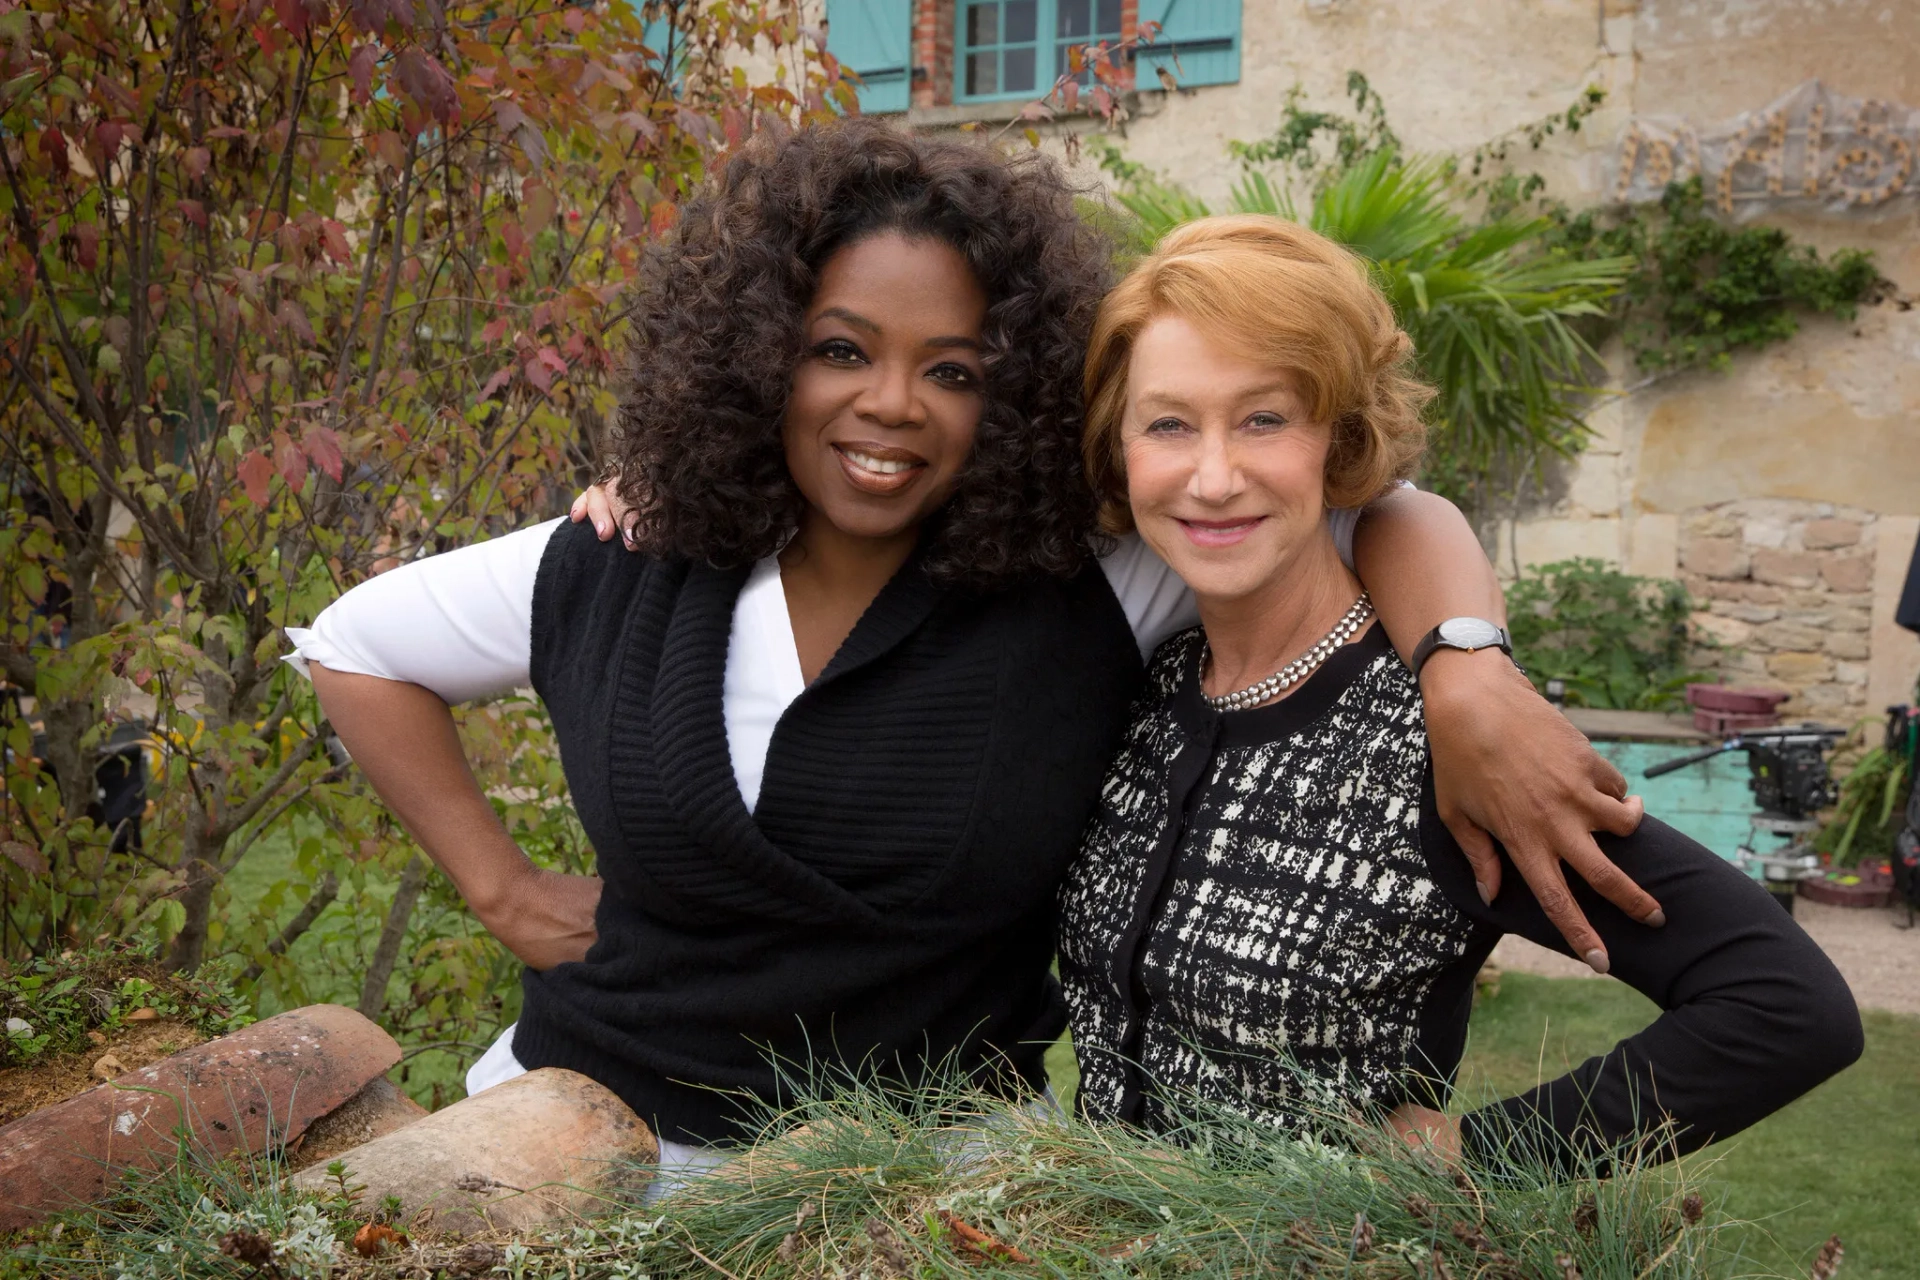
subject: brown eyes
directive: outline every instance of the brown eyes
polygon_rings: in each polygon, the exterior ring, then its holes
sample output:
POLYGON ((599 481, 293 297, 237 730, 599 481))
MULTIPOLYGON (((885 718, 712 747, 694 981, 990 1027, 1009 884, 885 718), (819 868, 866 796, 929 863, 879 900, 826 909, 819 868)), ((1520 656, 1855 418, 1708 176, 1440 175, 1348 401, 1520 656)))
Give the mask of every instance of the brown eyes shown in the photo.
MULTIPOLYGON (((830 338, 816 344, 808 350, 810 355, 840 367, 852 367, 868 363, 865 353, 854 343, 843 338, 830 338)), ((975 372, 964 365, 948 361, 939 363, 928 370, 926 376, 942 386, 952 389, 973 390, 981 380, 975 372)))
POLYGON ((864 360, 864 354, 854 344, 843 339, 829 339, 815 345, 810 352, 815 356, 839 364, 854 364, 864 360))

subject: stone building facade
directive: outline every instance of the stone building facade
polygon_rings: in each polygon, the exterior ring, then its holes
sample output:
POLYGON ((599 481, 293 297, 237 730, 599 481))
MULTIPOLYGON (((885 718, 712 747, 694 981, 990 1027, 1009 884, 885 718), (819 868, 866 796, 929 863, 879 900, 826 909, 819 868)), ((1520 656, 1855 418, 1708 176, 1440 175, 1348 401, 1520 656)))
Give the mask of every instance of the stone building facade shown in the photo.
MULTIPOLYGON (((1669 166, 1720 164, 1713 190, 1740 197, 1735 216, 1779 226, 1827 253, 1844 245, 1871 250, 1892 287, 1851 321, 1811 320, 1796 339, 1736 359, 1732 369, 1647 379, 1613 351, 1614 379, 1589 416, 1592 446, 1486 531, 1503 574, 1574 556, 1596 556, 1639 573, 1685 581, 1698 598, 1700 634, 1718 643, 1707 660, 1727 678, 1792 690, 1790 709, 1841 724, 1910 696, 1920 668, 1920 639, 1893 626, 1891 614, 1920 523, 1920 132, 1920 5, 1871 0, 1459 0, 1128 0, 1125 22, 1203 12, 1213 37, 1231 28, 1231 54, 1202 54, 1213 82, 1166 93, 1144 72, 1117 141, 1127 156, 1211 200, 1222 201, 1238 174, 1226 145, 1271 134, 1294 85, 1313 107, 1343 108, 1347 72, 1364 72, 1410 150, 1460 155, 1570 105, 1589 84, 1606 90, 1606 102, 1581 130, 1521 156, 1557 196, 1579 206, 1655 188, 1669 166)), ((822 0, 914 14, 913 87, 903 120, 918 129, 1011 118, 1020 101, 968 101, 959 76, 971 0, 822 0)), ((1097 127, 1082 117, 1045 128, 1051 140, 1097 127)), ((1069 0, 1038 0, 1052 14, 1069 0)))

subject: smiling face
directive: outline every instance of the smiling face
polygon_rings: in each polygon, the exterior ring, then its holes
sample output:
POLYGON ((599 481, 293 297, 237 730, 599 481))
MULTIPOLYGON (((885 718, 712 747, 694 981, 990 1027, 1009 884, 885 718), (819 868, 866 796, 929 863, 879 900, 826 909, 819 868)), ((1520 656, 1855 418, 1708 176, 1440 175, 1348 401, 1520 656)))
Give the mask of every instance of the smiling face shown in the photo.
POLYGON ((949 496, 972 450, 985 402, 981 334, 987 308, 986 294, 959 252, 941 242, 888 232, 844 246, 827 261, 804 319, 805 354, 794 374, 782 435, 788 469, 813 512, 845 535, 882 539, 910 536, 949 496))
POLYGON ((1237 355, 1180 315, 1162 314, 1144 325, 1131 349, 1121 430, 1130 509, 1139 532, 1205 603, 1242 600, 1286 579, 1303 556, 1325 552, 1324 479, 1331 434, 1328 424, 1313 422, 1287 373, 1237 355))

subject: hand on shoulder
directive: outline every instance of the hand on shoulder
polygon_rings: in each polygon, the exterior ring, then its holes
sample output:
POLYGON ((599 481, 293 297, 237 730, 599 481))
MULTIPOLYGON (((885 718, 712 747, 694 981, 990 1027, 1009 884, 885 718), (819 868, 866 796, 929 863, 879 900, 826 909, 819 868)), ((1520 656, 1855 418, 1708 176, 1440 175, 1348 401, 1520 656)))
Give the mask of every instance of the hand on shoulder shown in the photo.
POLYGON ((601 541, 610 541, 618 531, 629 550, 636 549, 626 524, 626 517, 630 509, 620 498, 610 483, 597 483, 576 497, 569 511, 569 518, 574 524, 586 520, 591 523, 601 541))

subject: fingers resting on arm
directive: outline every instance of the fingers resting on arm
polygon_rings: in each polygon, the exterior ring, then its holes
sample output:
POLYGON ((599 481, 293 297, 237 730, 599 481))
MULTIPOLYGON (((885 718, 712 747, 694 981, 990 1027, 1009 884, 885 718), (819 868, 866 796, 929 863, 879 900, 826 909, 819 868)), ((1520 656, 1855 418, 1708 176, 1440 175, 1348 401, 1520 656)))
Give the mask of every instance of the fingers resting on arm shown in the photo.
MULTIPOLYGON (((1501 868, 1493 841, 1499 840, 1567 942, 1599 972, 1609 967, 1606 948, 1567 888, 1562 862, 1628 915, 1650 925, 1664 922, 1658 903, 1610 864, 1592 838, 1592 831, 1629 835, 1640 822, 1640 801, 1627 797, 1624 779, 1497 649, 1470 653, 1439 648, 1420 672, 1440 815, 1466 853, 1482 896, 1490 901, 1501 892, 1501 868)), ((1470 526, 1455 506, 1436 495, 1400 488, 1369 505, 1355 535, 1355 564, 1394 646, 1405 660, 1430 629, 1451 617, 1472 616, 1504 624, 1505 603, 1497 578, 1470 526)))

